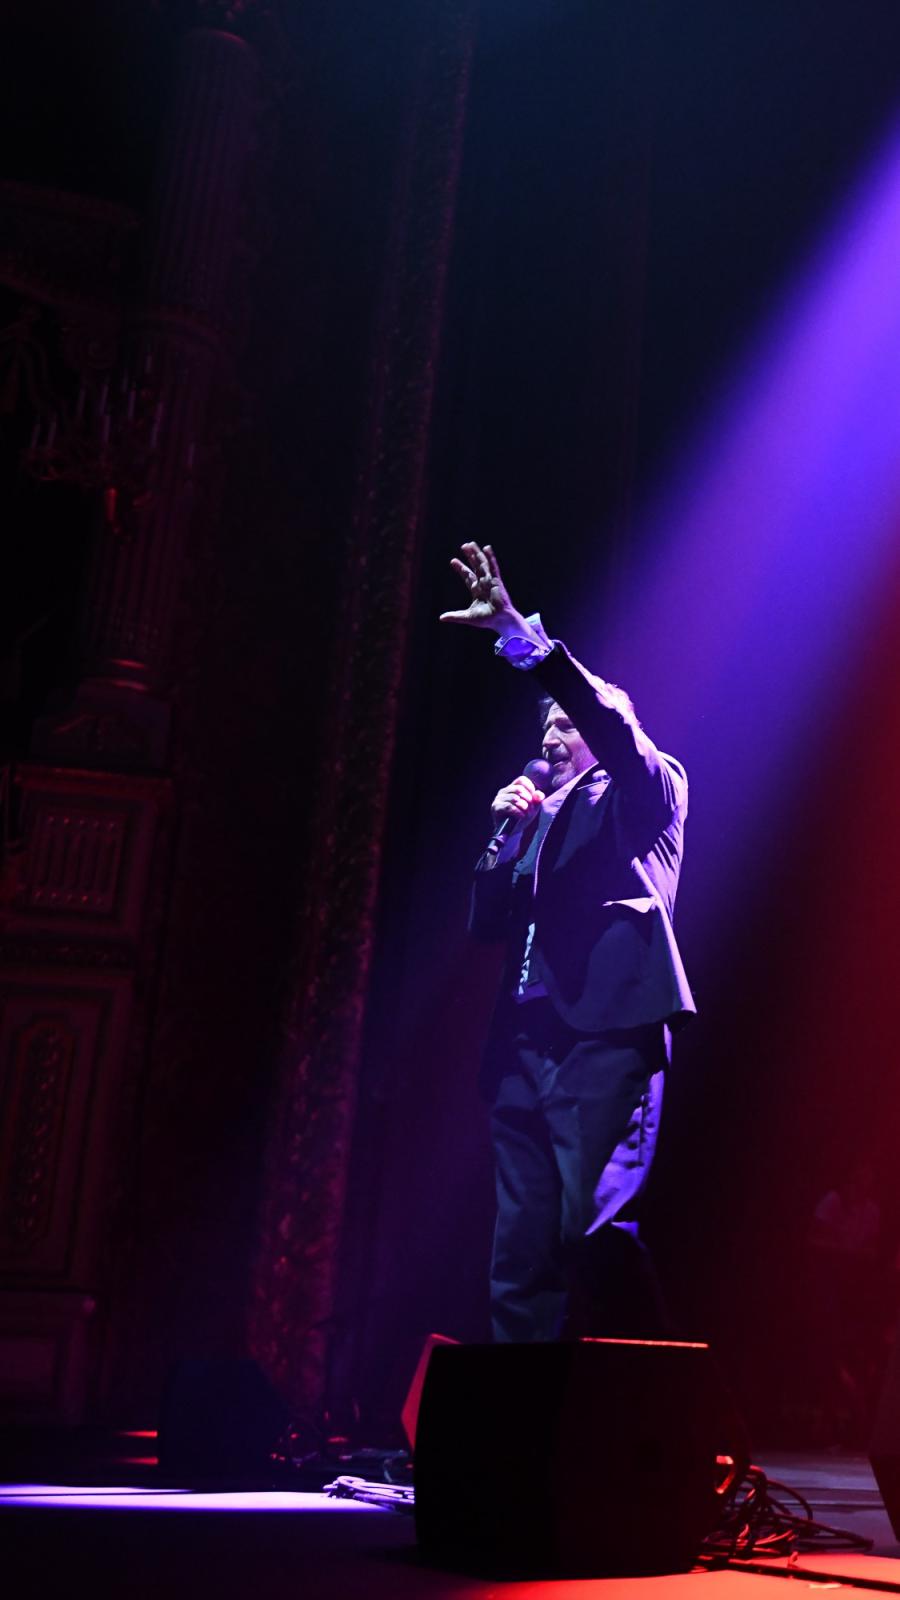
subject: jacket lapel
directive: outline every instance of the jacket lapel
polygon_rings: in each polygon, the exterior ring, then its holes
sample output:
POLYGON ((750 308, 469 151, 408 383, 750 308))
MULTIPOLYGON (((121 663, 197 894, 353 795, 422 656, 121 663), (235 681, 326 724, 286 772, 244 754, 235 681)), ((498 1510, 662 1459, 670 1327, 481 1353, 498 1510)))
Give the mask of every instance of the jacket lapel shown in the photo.
POLYGON ((593 805, 603 795, 610 782, 609 774, 595 766, 575 777, 566 785, 546 797, 541 806, 541 815, 538 827, 538 836, 534 878, 534 893, 536 897, 542 855, 553 824, 564 809, 575 803, 576 792, 585 789, 593 805))

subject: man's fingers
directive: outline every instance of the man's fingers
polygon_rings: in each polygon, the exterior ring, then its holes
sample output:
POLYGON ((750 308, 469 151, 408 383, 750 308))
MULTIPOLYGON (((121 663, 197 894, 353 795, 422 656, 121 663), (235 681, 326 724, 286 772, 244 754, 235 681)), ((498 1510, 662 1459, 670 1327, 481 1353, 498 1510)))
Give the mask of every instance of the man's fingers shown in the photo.
POLYGON ((484 545, 484 553, 487 559, 491 574, 498 582, 502 581, 498 561, 495 553, 491 544, 484 545))
POLYGON ((512 816, 526 821, 540 804, 544 797, 541 791, 535 790, 527 791, 516 782, 498 792, 491 807, 495 816, 512 816))
POLYGON ((490 579, 492 575, 490 566, 481 546, 476 541, 467 541, 462 545, 462 549, 467 556, 478 576, 490 579))
POLYGON ((529 809, 544 799, 543 792, 538 790, 529 778, 523 775, 508 786, 507 791, 501 791, 519 803, 522 809, 529 809))
POLYGON ((475 574, 471 567, 458 558, 451 558, 450 566, 470 586, 475 580, 475 574))
POLYGON ((465 623, 475 626, 489 627, 499 610, 498 597, 506 598, 499 575, 499 566, 490 546, 482 548, 476 541, 470 540, 461 545, 462 556, 450 558, 450 567, 465 584, 471 597, 471 603, 467 610, 460 608, 442 613, 439 621, 465 623))
POLYGON ((523 774, 498 791, 492 805, 492 811, 496 821, 505 817, 514 819, 518 823, 524 825, 531 820, 544 798, 543 792, 537 789, 530 778, 523 774))

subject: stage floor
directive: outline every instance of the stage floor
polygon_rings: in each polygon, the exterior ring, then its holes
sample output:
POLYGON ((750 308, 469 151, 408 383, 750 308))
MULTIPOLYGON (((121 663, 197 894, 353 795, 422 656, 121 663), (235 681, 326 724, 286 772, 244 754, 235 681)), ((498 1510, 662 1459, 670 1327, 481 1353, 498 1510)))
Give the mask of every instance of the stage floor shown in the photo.
POLYGON ((764 1455, 760 1463, 771 1477, 800 1490, 812 1504, 816 1518, 873 1539, 872 1554, 828 1553, 786 1561, 754 1562, 753 1567, 648 1578, 501 1581, 433 1569, 419 1560, 411 1515, 318 1494, 289 1491, 199 1492, 166 1489, 12 1483, 0 1487, 0 1534, 7 1576, 17 1558, 17 1571, 28 1578, 9 1592, 54 1596, 70 1588, 92 1595, 179 1600, 195 1595, 224 1600, 277 1600, 296 1595, 308 1600, 449 1600, 453 1597, 506 1597, 510 1600, 580 1600, 600 1595, 605 1600, 678 1600, 683 1593, 704 1600, 780 1600, 786 1580, 807 1587, 867 1588, 900 1593, 900 1553, 867 1461, 863 1458, 778 1454, 764 1455))

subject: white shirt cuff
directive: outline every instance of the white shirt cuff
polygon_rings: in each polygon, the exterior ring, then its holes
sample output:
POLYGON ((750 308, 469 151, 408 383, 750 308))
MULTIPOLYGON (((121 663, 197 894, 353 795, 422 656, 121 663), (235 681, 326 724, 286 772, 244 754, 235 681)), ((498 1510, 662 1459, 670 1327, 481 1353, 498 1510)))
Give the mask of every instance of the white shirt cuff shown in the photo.
POLYGON ((520 670, 528 670, 552 652, 553 644, 546 635, 539 613, 535 613, 525 619, 539 637, 539 643, 527 638, 520 634, 512 633, 497 640, 494 646, 494 653, 520 670))

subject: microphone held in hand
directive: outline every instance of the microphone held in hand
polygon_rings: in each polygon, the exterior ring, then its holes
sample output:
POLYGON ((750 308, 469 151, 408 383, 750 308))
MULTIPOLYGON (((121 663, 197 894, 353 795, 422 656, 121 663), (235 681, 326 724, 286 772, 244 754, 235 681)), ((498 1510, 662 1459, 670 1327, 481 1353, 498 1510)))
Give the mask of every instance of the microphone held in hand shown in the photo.
MULTIPOLYGON (((551 764, 542 758, 536 758, 527 762, 523 770, 523 776, 527 777, 539 790, 546 792, 552 772, 551 764)), ((513 830, 519 826, 519 819, 513 816, 506 816, 493 834, 485 850, 485 855, 496 858, 505 840, 513 830)))

